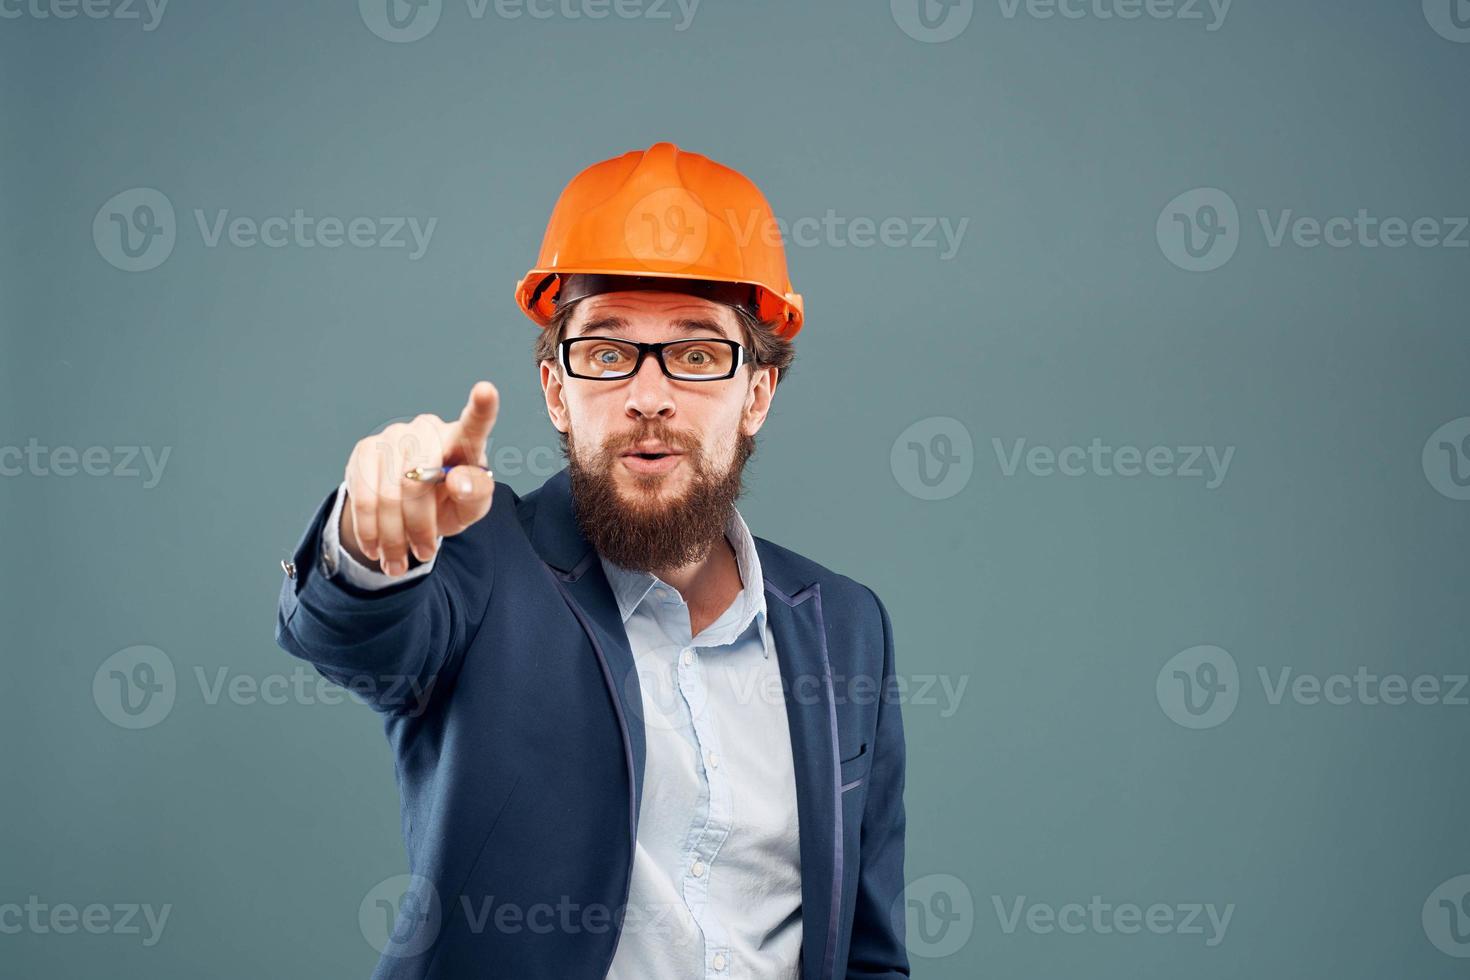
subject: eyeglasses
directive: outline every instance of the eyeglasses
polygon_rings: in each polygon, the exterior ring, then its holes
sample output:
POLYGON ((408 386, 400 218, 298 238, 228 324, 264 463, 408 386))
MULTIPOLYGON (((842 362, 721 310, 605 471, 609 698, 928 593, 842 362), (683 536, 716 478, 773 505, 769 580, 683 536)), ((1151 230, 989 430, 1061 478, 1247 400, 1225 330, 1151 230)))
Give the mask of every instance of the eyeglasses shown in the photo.
POLYGON ((647 355, 651 353, 656 357, 664 374, 671 379, 685 381, 715 381, 731 378, 748 359, 746 349, 735 341, 713 338, 700 338, 659 343, 641 343, 613 337, 592 336, 563 339, 558 345, 562 366, 571 377, 606 381, 624 379, 636 375, 647 355))

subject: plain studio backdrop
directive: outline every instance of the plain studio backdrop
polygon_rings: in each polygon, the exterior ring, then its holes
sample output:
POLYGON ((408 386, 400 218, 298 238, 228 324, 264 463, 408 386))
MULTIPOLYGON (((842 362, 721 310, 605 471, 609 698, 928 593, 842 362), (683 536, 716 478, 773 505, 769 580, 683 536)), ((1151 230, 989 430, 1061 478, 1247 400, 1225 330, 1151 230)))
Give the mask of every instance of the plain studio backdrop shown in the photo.
POLYGON ((250 3, 5 0, 0 9, 1 618, 0 975, 305 979, 369 974, 378 903, 406 869, 391 756, 374 713, 329 689, 272 640, 281 566, 358 439, 406 415, 457 412, 474 380, 491 378, 504 399, 490 451, 499 478, 524 494, 563 465, 531 360, 535 330, 512 303, 558 192, 585 165, 665 139, 734 167, 758 182, 780 219, 808 319, 752 461, 741 509, 753 531, 872 586, 892 613, 908 743, 906 907, 914 975, 929 977, 1453 977, 1470 953, 1466 546, 1470 530, 1469 13, 1463 2, 964 1, 956 4, 627 0, 250 3))

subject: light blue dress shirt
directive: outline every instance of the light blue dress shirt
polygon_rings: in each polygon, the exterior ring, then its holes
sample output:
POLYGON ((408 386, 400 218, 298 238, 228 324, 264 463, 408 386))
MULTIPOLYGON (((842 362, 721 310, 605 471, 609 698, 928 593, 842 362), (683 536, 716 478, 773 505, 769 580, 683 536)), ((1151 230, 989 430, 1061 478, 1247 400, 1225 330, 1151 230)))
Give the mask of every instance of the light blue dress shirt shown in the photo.
MULTIPOLYGON (((734 508, 725 533, 736 556, 743 589, 728 608, 696 636, 692 636, 689 608, 678 591, 651 573, 632 571, 600 559, 618 606, 638 671, 640 712, 648 750, 628 905, 609 980, 797 978, 802 934, 798 821, 794 767, 778 659, 767 621, 763 576, 753 538, 741 515, 734 508)), ((345 483, 323 533, 323 556, 329 572, 370 590, 430 573, 433 560, 393 579, 354 560, 339 544, 338 530, 345 483)))

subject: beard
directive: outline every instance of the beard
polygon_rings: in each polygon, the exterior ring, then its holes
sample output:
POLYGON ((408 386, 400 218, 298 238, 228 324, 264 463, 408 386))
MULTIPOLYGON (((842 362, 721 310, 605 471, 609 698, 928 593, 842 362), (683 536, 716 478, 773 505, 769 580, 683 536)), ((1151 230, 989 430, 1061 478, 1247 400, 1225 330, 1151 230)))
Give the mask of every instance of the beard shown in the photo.
POLYGON ((628 570, 646 572, 675 569, 703 560, 725 532, 737 500, 743 492, 743 469, 755 450, 755 437, 739 433, 730 466, 720 473, 699 443, 663 425, 645 427, 598 449, 590 460, 580 460, 574 436, 564 433, 570 471, 570 485, 575 516, 582 533, 602 557, 628 570), (621 468, 620 455, 638 442, 656 440, 684 453, 679 465, 691 471, 687 489, 676 499, 665 499, 664 487, 672 481, 674 474, 630 474, 636 500, 626 501, 618 487, 614 468, 621 468))

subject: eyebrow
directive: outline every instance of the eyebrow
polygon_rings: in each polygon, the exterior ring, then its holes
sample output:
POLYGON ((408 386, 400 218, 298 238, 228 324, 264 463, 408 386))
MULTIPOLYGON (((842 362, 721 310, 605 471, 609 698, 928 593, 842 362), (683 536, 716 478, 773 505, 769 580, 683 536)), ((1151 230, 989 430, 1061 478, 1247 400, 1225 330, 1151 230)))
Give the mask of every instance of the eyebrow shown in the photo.
MULTIPOLYGON (((625 318, 614 315, 593 318, 582 325, 572 336, 584 336, 605 331, 625 331, 629 325, 625 318)), ((690 317, 677 319, 671 323, 674 328, 685 333, 707 331, 727 340, 723 330, 717 322, 711 319, 700 317, 690 317)))

